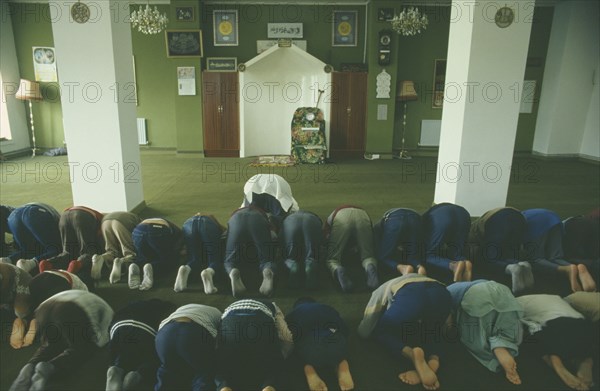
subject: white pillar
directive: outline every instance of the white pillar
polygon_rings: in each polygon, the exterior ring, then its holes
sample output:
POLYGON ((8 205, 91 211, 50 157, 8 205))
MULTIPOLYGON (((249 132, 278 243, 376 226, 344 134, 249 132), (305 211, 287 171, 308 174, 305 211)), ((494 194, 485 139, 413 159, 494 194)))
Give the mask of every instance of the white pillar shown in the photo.
POLYGON ((586 131, 586 119, 598 114, 597 97, 595 106, 590 105, 594 95, 594 82, 595 72, 598 72, 599 50, 599 1, 565 1, 556 3, 544 73, 543 85, 536 126, 533 147, 533 151, 542 155, 577 155, 582 151, 585 155, 598 157, 598 128, 591 132, 586 131), (583 139, 592 143, 582 144, 583 139))
POLYGON ((12 25, 12 16, 10 10, 10 4, 7 2, 0 2, 0 46, 2 50, 0 57, 1 88, 0 93, 0 126, 3 130, 10 130, 10 140, 2 141, 0 146, 2 153, 6 153, 18 151, 31 148, 30 135, 28 125, 29 114, 26 110, 27 102, 16 100, 15 95, 19 87, 20 77, 17 55, 12 25))
POLYGON ((434 203, 451 202, 464 206, 473 216, 478 216, 490 209, 505 205, 509 181, 520 103, 520 101, 535 1, 516 1, 505 3, 487 0, 469 1, 453 0, 452 4, 445 91, 437 175, 434 203), (506 5, 514 10, 514 21, 509 27, 501 28, 496 25, 494 17, 499 8, 506 5))
POLYGON ((87 206, 103 212, 119 210, 130 210, 143 203, 140 159, 136 123, 136 106, 133 97, 133 76, 131 30, 125 14, 127 9, 120 0, 84 1, 90 8, 90 19, 84 24, 75 22, 71 17, 70 8, 76 2, 51 1, 50 6, 60 88, 65 136, 67 145, 74 204, 87 206))

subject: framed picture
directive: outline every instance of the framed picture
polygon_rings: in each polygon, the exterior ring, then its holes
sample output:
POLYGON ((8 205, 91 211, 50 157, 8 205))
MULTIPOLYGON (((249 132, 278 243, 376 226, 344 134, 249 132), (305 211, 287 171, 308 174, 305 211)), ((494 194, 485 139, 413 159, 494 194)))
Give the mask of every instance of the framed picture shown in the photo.
POLYGON ((175 17, 176 21, 181 22, 191 22, 195 20, 195 11, 194 7, 190 6, 186 7, 175 7, 175 17))
POLYGON ((338 46, 342 47, 346 46, 350 47, 357 46, 357 11, 333 11, 332 43, 332 46, 338 46))
POLYGON ((238 10, 213 10, 213 24, 214 46, 238 46, 238 10))
POLYGON ((186 57, 203 57, 202 30, 166 30, 165 33, 167 57, 171 58, 186 57))
POLYGON ((237 71, 237 57, 208 57, 206 61, 206 67, 207 71, 222 72, 233 72, 237 71))
POLYGON ((436 59, 434 62, 434 67, 432 103, 432 108, 442 108, 444 100, 445 81, 446 69, 446 59, 436 59))
POLYGON ((303 23, 268 23, 267 34, 268 39, 279 38, 293 38, 295 39, 303 37, 303 23))

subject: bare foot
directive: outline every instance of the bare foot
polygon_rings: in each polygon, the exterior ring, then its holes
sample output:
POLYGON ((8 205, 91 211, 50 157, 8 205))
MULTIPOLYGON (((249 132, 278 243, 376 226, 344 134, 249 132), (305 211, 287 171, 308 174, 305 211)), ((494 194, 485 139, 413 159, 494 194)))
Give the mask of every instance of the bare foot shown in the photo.
POLYGON ((403 275, 414 272, 414 269, 412 265, 397 264, 397 270, 403 275))
POLYGON ((26 326, 24 321, 20 318, 16 318, 13 323, 12 330, 10 337, 10 345, 15 349, 19 349, 23 347, 23 342, 25 331, 26 326))
POLYGON ((463 281, 471 281, 472 279, 472 262, 468 260, 466 260, 464 261, 465 265, 465 270, 463 274, 463 281))
POLYGON ((223 387, 225 388, 222 388, 218 391, 234 391, 229 387, 223 387))
POLYGON ((578 368, 577 377, 583 381, 590 389, 594 385, 593 380, 593 358, 585 358, 581 363, 578 368))
POLYGON ((35 338, 36 334, 36 321, 34 318, 30 323, 29 328, 24 338, 23 343, 23 347, 25 347, 30 346, 33 342, 35 338))
POLYGON ((455 261, 457 262, 452 262, 450 265, 451 270, 454 272, 453 280, 454 282, 463 281, 463 272, 464 274, 465 265, 463 261, 455 261))
POLYGON ((589 390, 589 386, 588 386, 580 379, 568 371, 564 366, 559 356, 554 355, 550 355, 548 358, 544 358, 547 363, 554 369, 557 374, 566 385, 571 388, 580 391, 585 391, 589 390))
POLYGON ((428 390, 435 390, 439 388, 440 384, 436 375, 434 371, 429 366, 425 360, 425 356, 424 352, 421 348, 417 347, 413 349, 413 362, 418 373, 424 388, 428 390))
POLYGON ((427 274, 426 269, 424 266, 419 265, 418 270, 418 274, 426 276, 425 275, 427 274))
POLYGON ((416 370, 411 370, 399 374, 399 379, 403 382, 410 385, 416 385, 421 383, 421 380, 416 370))
MULTIPOLYGON (((399 374, 400 380, 407 384, 412 385, 416 385, 421 383, 421 380, 417 371, 415 370, 410 370, 399 374)), ((439 368, 439 358, 430 358, 428 362, 429 367, 431 368, 433 372, 437 372, 439 368)))
POLYGON ((571 286, 572 291, 575 292, 582 291, 583 289, 579 283, 578 278, 578 269, 576 265, 571 265, 566 267, 568 267, 568 276, 571 286))
POLYGON ((507 349, 503 347, 493 349, 495 355, 505 372, 507 379, 512 383, 517 385, 521 384, 521 380, 519 375, 517 371, 517 366, 516 362, 513 357, 507 349))
POLYGON ((577 265, 579 280, 580 280, 584 291, 588 292, 592 292, 596 291, 596 284, 593 278, 589 272, 586 266, 582 264, 578 264, 580 265, 577 265))
POLYGON ((343 360, 338 366, 337 377, 338 375, 338 383, 341 391, 349 391, 354 389, 354 383, 352 378, 347 360, 343 360))
POLYGON ((304 371, 305 375, 310 391, 328 391, 327 387, 325 383, 318 375, 315 370, 313 366, 309 365, 304 365, 304 371))

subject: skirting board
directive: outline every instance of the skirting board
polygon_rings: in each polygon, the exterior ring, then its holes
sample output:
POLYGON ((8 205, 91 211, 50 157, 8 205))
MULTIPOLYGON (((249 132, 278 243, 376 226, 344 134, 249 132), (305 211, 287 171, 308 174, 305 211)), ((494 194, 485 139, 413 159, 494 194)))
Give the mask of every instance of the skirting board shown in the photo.
POLYGON ((535 151, 532 151, 531 154, 536 157, 542 158, 553 159, 572 159, 585 161, 587 162, 600 163, 600 157, 584 154, 546 154, 535 151))

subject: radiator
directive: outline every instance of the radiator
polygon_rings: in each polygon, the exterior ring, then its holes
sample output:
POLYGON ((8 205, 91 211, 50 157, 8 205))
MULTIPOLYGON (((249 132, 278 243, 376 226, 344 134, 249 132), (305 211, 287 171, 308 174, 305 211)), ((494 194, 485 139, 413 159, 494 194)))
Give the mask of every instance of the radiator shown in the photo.
POLYGON ((430 147, 435 147, 439 146, 440 137, 441 129, 441 120, 422 120, 421 125, 421 133, 420 137, 419 146, 430 147))
POLYGON ((138 137, 139 145, 148 145, 149 143, 147 137, 146 119, 144 118, 137 118, 137 123, 138 137))

